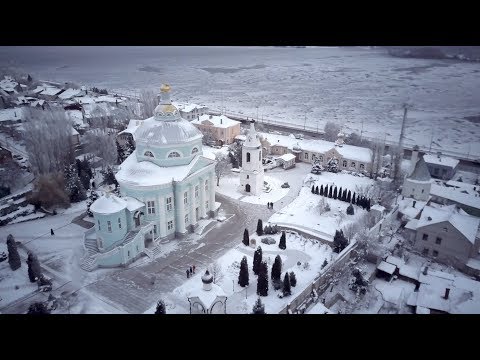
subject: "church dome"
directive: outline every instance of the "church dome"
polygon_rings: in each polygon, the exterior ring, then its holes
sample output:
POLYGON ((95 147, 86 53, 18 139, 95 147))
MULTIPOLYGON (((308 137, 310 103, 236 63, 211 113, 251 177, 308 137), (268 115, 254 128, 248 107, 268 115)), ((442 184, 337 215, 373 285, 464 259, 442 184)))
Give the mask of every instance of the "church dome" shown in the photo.
POLYGON ((159 105, 155 108, 154 113, 155 120, 162 121, 173 121, 178 120, 181 118, 179 110, 171 103, 170 96, 170 85, 164 84, 160 87, 161 97, 159 105))
POLYGON ((208 270, 207 269, 205 273, 201 278, 202 282, 205 284, 211 284, 213 281, 213 275, 210 274, 208 270))

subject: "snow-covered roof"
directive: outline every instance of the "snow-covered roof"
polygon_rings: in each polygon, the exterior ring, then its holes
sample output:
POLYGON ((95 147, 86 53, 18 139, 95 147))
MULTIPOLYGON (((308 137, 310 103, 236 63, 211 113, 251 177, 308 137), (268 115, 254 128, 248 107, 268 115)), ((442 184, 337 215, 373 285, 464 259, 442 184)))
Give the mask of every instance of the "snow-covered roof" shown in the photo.
POLYGON ((30 103, 30 105, 31 107, 42 106, 46 103, 46 101, 42 99, 38 99, 30 103))
POLYGON ((333 314, 333 312, 326 307, 320 302, 318 302, 309 310, 308 310, 307 314, 333 314))
POLYGON ((246 140, 244 141, 243 146, 249 148, 257 148, 261 146, 260 137, 259 133, 257 133, 255 128, 254 125, 254 121, 250 122, 250 127, 248 132, 246 136, 246 140))
POLYGON ((458 188, 460 192, 465 193, 465 192, 471 195, 480 194, 480 186, 478 185, 473 185, 468 183, 451 180, 450 180, 446 182, 446 185, 453 187, 458 188))
POLYGON ((45 86, 40 86, 39 84, 36 88, 30 91, 31 93, 38 94, 45 90, 45 86))
POLYGON ((404 264, 399 267, 399 273, 402 277, 403 276, 407 277, 411 279, 418 280, 420 273, 420 269, 417 267, 409 265, 404 264))
POLYGON ((23 104, 27 104, 34 101, 38 100, 37 98, 26 96, 19 96, 16 101, 13 101, 18 105, 23 104))
POLYGON ((259 133, 264 139, 268 140, 271 146, 276 145, 284 146, 291 150, 298 144, 303 151, 307 151, 319 153, 325 153, 334 148, 343 157, 347 159, 367 163, 371 162, 373 154, 371 149, 350 145, 336 146, 334 142, 330 142, 322 140, 310 139, 296 139, 295 136, 289 136, 266 133, 259 133))
POLYGON ((79 135, 78 131, 72 127, 71 130, 71 134, 72 136, 79 135))
POLYGON ((78 97, 76 100, 81 104, 94 104, 95 102, 94 98, 93 98, 89 96, 81 96, 83 97, 78 97))
POLYGON ((173 121, 163 121, 155 120, 155 116, 144 121, 143 125, 135 132, 135 141, 140 144, 143 143, 152 146, 160 146, 170 144, 180 144, 190 142, 196 140, 201 139, 203 135, 196 127, 186 120, 182 119, 173 121))
POLYGON ((149 186, 165 184, 171 182, 172 180, 181 181, 187 177, 191 169, 199 162, 204 163, 206 166, 215 162, 202 156, 197 156, 187 165, 167 167, 161 167, 149 161, 145 161, 137 162, 136 151, 134 151, 121 165, 119 170, 115 176, 118 182, 138 186, 149 186))
POLYGON ((413 219, 409 221, 408 221, 406 225, 405 226, 406 229, 416 230, 418 226, 418 219, 413 219))
POLYGON ((118 135, 125 133, 127 133, 131 134, 135 137, 134 135, 138 128, 142 125, 144 120, 139 120, 133 119, 131 120, 130 120, 128 125, 126 129, 118 133, 118 135))
POLYGON ((190 112, 196 109, 204 109, 208 107, 204 105, 200 105, 192 103, 181 103, 172 101, 172 105, 173 105, 183 112, 190 112))
POLYGON ((468 239, 471 243, 475 243, 475 239, 480 223, 480 218, 468 215, 460 214, 455 210, 451 210, 450 206, 448 209, 440 208, 435 208, 430 206, 426 206, 423 210, 420 218, 417 224, 417 228, 418 228, 442 222, 448 222, 451 224, 468 239))
POLYGON ((391 264, 384 261, 382 261, 377 267, 377 269, 385 272, 391 275, 392 274, 393 274, 396 268, 396 266, 391 264))
POLYGON ((425 154, 423 157, 426 163, 445 166, 454 168, 459 164, 459 160, 449 157, 443 155, 437 156, 439 155, 429 154, 425 154))
POLYGON ((132 197, 127 196, 123 198, 127 203, 127 209, 131 212, 132 212, 141 208, 145 206, 145 204, 138 200, 132 197))
POLYGON ((407 178, 411 180, 414 180, 422 182, 427 182, 431 181, 431 177, 427 166, 422 156, 421 155, 418 159, 412 172, 407 178))
POLYGON ((211 126, 217 127, 220 128, 226 128, 234 126, 241 123, 239 121, 233 120, 224 115, 216 116, 218 115, 209 115, 205 114, 196 119, 191 121, 192 124, 203 125, 209 125, 208 122, 212 124, 211 126))
POLYGON ((241 134, 236 136, 235 135, 235 139, 242 141, 245 141, 246 140, 246 136, 241 134))
POLYGON ((375 210, 380 212, 384 212, 386 210, 385 207, 378 204, 375 204, 371 206, 371 210, 375 210))
POLYGON ((283 155, 277 158, 287 162, 292 160, 295 159, 295 155, 291 154, 292 153, 288 153, 283 155))
POLYGON ((65 111, 67 118, 68 118, 77 125, 82 126, 84 125, 83 120, 83 116, 81 111, 77 110, 67 110, 65 111))
POLYGON ((0 81, 0 88, 5 91, 8 92, 14 92, 16 93, 15 87, 18 86, 18 82, 17 82, 12 78, 8 76, 4 76, 6 77, 0 81))
POLYGON ((115 97, 110 95, 103 95, 95 98, 95 102, 102 102, 119 103, 123 101, 124 99, 119 97, 115 97))
POLYGON ((216 298, 220 296, 227 296, 221 287, 213 283, 211 285, 211 289, 207 291, 203 289, 203 283, 200 281, 192 283, 192 286, 187 295, 189 298, 198 297, 201 301, 206 307, 206 308, 210 308, 213 304, 216 298))
POLYGON ((473 208, 480 209, 480 196, 476 196, 472 194, 467 194, 462 192, 462 189, 457 189, 453 187, 448 187, 436 184, 432 184, 430 192, 431 195, 436 196, 453 201, 459 204, 463 204, 473 208))
POLYGON ((47 87, 39 94, 43 95, 54 96, 58 94, 64 90, 54 87, 47 87))
POLYGON ((404 266, 404 261, 401 259, 397 257, 392 256, 388 256, 385 262, 392 264, 400 268, 403 264, 404 266))
POLYGON ((110 214, 119 212, 127 207, 127 202, 124 200, 112 194, 107 195, 103 195, 90 205, 90 210, 95 213, 104 214, 110 214))
POLYGON ((0 122, 5 121, 12 120, 17 121, 22 119, 23 115, 23 108, 11 108, 7 109, 4 109, 0 110, 0 122))
POLYGON ((81 93, 81 90, 79 89, 73 89, 69 88, 59 95, 58 97, 63 100, 69 99, 75 96, 76 96, 81 93))

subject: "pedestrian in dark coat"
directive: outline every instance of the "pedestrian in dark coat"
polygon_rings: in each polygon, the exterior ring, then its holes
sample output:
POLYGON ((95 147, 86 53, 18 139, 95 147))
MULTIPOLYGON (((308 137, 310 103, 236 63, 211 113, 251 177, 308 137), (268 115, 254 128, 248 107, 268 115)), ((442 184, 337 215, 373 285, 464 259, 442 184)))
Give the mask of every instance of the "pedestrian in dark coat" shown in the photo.
POLYGON ((195 274, 195 265, 193 265, 193 274, 195 274))
POLYGON ((190 270, 188 269, 186 270, 187 278, 191 277, 190 276, 190 270))
POLYGON ((54 235, 54 232, 52 228, 51 231, 51 235, 54 235))
POLYGON ((194 274, 193 273, 193 268, 191 265, 189 271, 190 271, 190 275, 194 274))

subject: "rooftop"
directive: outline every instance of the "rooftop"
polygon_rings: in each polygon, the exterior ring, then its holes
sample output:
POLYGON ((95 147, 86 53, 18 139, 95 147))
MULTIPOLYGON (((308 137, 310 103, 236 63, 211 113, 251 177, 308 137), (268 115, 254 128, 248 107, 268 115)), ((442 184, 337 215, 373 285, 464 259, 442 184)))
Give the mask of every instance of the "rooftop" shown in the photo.
POLYGON ((407 177, 408 179, 413 180, 425 182, 431 181, 431 177, 427 166, 423 158, 424 157, 419 157, 411 174, 407 177))
POLYGON ((430 192, 431 195, 436 196, 456 202, 456 203, 466 205, 473 208, 480 209, 480 196, 476 196, 472 194, 463 193, 461 188, 449 187, 441 185, 436 184, 432 184, 430 192))
POLYGON ((284 161, 290 161, 294 159, 295 159, 295 155, 291 154, 292 153, 289 153, 285 154, 279 157, 278 159, 280 159, 284 161))
POLYGON ((70 88, 66 90, 58 96, 60 99, 65 100, 69 99, 75 96, 76 96, 81 93, 81 90, 77 89, 72 89, 70 88))
POLYGON ((459 160, 449 157, 443 155, 431 154, 425 154, 423 157, 426 163, 446 166, 454 168, 459 164, 459 160))
POLYGON ((90 207, 90 210, 95 213, 104 214, 110 214, 119 212, 127 207, 127 202, 124 200, 118 197, 113 194, 105 195, 102 196, 94 202, 92 204, 90 207))
POLYGON ((209 115, 205 114, 196 119, 191 121, 192 124, 201 124, 205 125, 206 121, 212 123, 212 126, 222 128, 226 128, 234 126, 241 123, 239 121, 233 120, 224 115, 216 116, 218 115, 209 115))

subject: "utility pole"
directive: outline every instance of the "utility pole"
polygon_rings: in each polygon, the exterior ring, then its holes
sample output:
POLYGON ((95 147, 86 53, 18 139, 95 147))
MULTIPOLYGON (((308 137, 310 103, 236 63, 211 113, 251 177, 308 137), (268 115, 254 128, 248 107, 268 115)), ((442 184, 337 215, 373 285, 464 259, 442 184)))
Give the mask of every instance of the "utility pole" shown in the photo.
POLYGON ((361 125, 361 133, 360 137, 361 135, 360 141, 362 141, 363 135, 363 129, 364 121, 362 118, 361 125))
POLYGON ((435 129, 432 125, 432 131, 429 150, 431 152, 433 140, 434 134, 434 129, 435 129))
POLYGON ((306 111, 305 109, 304 118, 304 132, 306 128, 306 111))

